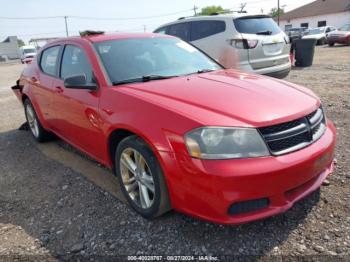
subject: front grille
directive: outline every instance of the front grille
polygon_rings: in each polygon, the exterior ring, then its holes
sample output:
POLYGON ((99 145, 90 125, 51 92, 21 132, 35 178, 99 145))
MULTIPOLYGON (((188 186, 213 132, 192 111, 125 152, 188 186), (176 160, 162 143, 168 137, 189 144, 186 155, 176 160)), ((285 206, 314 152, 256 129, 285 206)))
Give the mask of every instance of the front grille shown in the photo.
POLYGON ((233 204, 229 207, 228 212, 229 215, 238 215, 243 213, 247 213, 256 211, 260 209, 266 208, 269 206, 269 202, 270 203, 268 198, 260 198, 262 199, 257 199, 239 202, 233 204))
POLYGON ((321 107, 315 111, 309 114, 302 118, 291 121, 284 123, 271 126, 264 127, 258 128, 270 150, 273 155, 280 155, 295 151, 304 147, 312 143, 320 138, 326 129, 324 113, 321 107))

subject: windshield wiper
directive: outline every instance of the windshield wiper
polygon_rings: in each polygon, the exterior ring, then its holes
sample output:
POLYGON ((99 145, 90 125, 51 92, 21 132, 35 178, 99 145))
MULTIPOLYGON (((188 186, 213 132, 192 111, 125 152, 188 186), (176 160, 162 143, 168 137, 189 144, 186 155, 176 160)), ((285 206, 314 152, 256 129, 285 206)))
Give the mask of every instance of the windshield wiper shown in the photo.
POLYGON ((210 72, 214 71, 216 70, 210 69, 200 69, 202 70, 198 70, 197 73, 198 74, 210 72))
POLYGON ((272 33, 272 31, 266 30, 264 31, 260 31, 255 34, 259 35, 271 35, 272 33))
POLYGON ((175 75, 176 76, 171 76, 153 75, 146 75, 138 78, 126 79, 127 80, 116 81, 112 82, 113 86, 118 85, 130 83, 142 82, 146 82, 154 80, 158 80, 167 79, 175 77, 178 77, 175 75))

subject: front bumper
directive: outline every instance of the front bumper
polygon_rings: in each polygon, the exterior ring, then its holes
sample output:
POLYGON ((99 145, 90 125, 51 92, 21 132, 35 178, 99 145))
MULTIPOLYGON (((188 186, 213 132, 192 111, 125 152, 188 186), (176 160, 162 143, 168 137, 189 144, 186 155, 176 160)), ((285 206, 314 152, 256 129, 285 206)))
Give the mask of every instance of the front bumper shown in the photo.
POLYGON ((264 218, 284 212, 292 207, 294 203, 319 188, 323 181, 333 170, 333 162, 336 134, 332 123, 328 121, 327 129, 319 140, 307 147, 298 151, 277 157, 268 157, 247 159, 223 160, 201 160, 192 158, 184 154, 177 153, 173 154, 162 152, 161 156, 165 171, 173 208, 180 211, 199 218, 222 224, 240 224, 264 218), (235 203, 264 198, 270 200, 267 207, 258 210, 232 215, 228 214, 231 205, 235 203))

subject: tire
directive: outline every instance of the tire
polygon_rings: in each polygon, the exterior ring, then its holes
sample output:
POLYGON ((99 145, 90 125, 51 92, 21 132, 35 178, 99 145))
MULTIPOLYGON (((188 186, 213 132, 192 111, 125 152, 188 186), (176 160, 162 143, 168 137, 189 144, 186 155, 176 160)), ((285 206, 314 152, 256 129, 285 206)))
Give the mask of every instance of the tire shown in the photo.
POLYGON ((156 157, 148 145, 140 138, 136 136, 129 136, 120 142, 116 150, 115 157, 115 172, 117 176, 123 193, 128 202, 135 211, 145 218, 152 219, 165 213, 171 209, 171 206, 167 189, 162 170, 156 157))
POLYGON ((34 108, 32 104, 28 98, 24 102, 24 107, 25 115, 28 125, 30 131, 36 141, 40 142, 44 142, 49 140, 52 138, 52 134, 45 130, 40 122, 39 118, 38 118, 34 108))
POLYGON ((323 38, 319 40, 319 45, 322 45, 320 46, 325 45, 326 41, 326 40, 327 39, 323 38))
POLYGON ((334 45, 334 43, 328 43, 329 48, 330 47, 333 47, 334 45))

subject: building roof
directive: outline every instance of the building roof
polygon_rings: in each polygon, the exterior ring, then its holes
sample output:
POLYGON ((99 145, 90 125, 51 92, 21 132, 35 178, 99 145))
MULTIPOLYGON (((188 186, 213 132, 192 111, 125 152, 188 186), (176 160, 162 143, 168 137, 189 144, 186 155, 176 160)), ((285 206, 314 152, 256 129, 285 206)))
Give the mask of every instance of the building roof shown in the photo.
POLYGON ((280 20, 289 20, 297 18, 307 17, 328 14, 333 13, 337 13, 346 11, 350 11, 350 0, 317 0, 308 4, 295 9, 280 16, 280 20))

